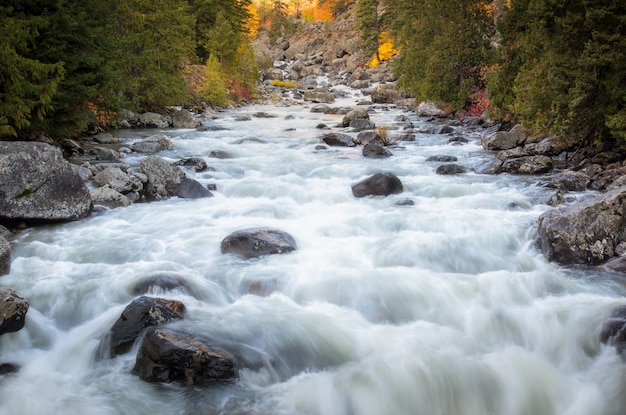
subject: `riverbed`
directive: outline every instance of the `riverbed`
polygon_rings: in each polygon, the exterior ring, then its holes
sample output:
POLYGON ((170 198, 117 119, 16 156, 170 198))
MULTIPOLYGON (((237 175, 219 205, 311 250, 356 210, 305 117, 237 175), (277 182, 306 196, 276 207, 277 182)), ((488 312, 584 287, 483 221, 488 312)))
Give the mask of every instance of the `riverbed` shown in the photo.
MULTIPOLYGON (((206 185, 215 183, 214 197, 194 200, 176 198, 98 212, 79 222, 28 228, 12 236, 12 270, 0 282, 18 291, 31 305, 24 330, 0 337, 0 361, 20 365, 20 372, 0 378, 0 415, 132 415, 178 414, 369 415, 409 414, 432 415, 624 415, 623 397, 626 392, 626 364, 614 349, 598 342, 602 322, 615 306, 624 303, 624 282, 595 270, 566 268, 547 262, 535 245, 537 217, 551 207, 540 201, 549 195, 540 176, 482 175, 471 172, 471 167, 490 156, 480 145, 481 130, 458 127, 453 134, 432 134, 441 121, 418 117, 411 111, 387 105, 372 105, 371 120, 398 137, 412 123, 416 141, 403 141, 391 147, 392 158, 364 159, 359 148, 321 146, 319 123, 335 128, 344 116, 311 112, 311 104, 285 106, 257 105, 221 111, 206 130, 125 130, 115 133, 128 144, 159 131, 171 136, 175 149, 159 155, 173 162, 185 157, 203 157, 212 169, 200 173, 186 168, 187 175, 206 185), (174 276, 185 285, 172 291, 154 290, 148 294, 184 302, 188 316, 176 326, 237 357, 240 372, 237 381, 198 386, 147 383, 130 373, 136 357, 133 352, 109 360, 96 357, 100 340, 136 295, 135 287, 145 279, 160 275, 174 276), (297 251, 248 260, 220 253, 220 241, 234 230, 260 226, 280 229, 295 237, 297 251), (354 198, 351 185, 377 172, 391 172, 401 179, 405 191, 388 197, 354 198), (430 155, 454 155, 469 173, 439 176, 434 170, 441 163, 426 161, 430 155), (469 141, 464 144, 449 140, 457 135, 469 141), (253 116, 262 112, 274 118, 253 116)), ((353 106, 367 97, 346 87, 334 106, 353 106)), ((134 153, 121 160, 135 166, 144 155, 134 153)), ((569 203, 588 196, 584 193, 571 193, 569 203)))

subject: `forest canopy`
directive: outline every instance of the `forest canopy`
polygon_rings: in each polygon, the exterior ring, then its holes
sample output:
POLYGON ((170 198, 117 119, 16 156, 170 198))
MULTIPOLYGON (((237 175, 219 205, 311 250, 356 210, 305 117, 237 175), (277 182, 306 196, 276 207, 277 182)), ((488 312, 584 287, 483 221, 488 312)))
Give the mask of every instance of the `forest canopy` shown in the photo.
POLYGON ((5 0, 0 7, 0 138, 12 138, 42 131, 56 138, 77 135, 98 117, 111 118, 123 108, 138 112, 164 110, 167 106, 205 102, 213 106, 254 97, 259 70, 250 43, 260 28, 268 33, 270 41, 294 32, 303 21, 331 20, 352 5, 355 29, 361 34, 363 52, 371 56, 368 66, 393 57, 393 68, 400 88, 421 100, 433 100, 472 116, 487 112, 491 116, 521 122, 531 133, 565 135, 584 144, 618 143, 626 146, 626 1, 614 0, 256 0, 176 0, 5 0), (199 78, 197 88, 190 94, 190 77, 199 78))

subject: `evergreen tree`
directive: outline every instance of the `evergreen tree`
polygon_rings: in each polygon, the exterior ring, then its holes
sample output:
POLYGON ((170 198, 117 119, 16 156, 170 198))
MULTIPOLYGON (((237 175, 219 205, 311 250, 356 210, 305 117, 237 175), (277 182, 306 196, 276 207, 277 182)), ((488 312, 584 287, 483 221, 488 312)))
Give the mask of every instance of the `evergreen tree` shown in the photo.
POLYGON ((458 107, 463 106, 476 89, 484 86, 481 70, 491 63, 493 54, 490 40, 494 34, 493 21, 489 12, 489 1, 459 0, 386 0, 386 12, 383 20, 389 24, 392 33, 401 52, 395 63, 394 72, 400 77, 399 86, 423 100, 430 99, 451 103, 458 107))
POLYGON ((115 60, 121 76, 120 91, 133 109, 144 111, 158 111, 169 105, 179 104, 186 99, 186 88, 182 75, 185 63, 190 59, 194 43, 194 22, 185 0, 117 0, 116 12, 117 30, 119 37, 119 48, 121 55, 115 60))
POLYGON ((378 9, 378 0, 358 0, 356 5, 355 18, 356 27, 360 32, 362 40, 361 48, 362 48, 367 57, 375 55, 379 61, 378 51, 380 31, 379 25, 377 7, 378 9))
POLYGON ((626 5, 623 1, 575 0, 554 0, 547 2, 528 0, 511 0, 498 24, 502 39, 502 64, 489 80, 490 94, 498 107, 519 115, 525 125, 534 132, 564 134, 587 143, 598 143, 624 137, 626 132, 626 42, 626 5))
POLYGON ((43 63, 28 57, 33 47, 33 43, 38 36, 38 30, 46 23, 42 17, 15 17, 11 8, 0 6, 0 138, 17 136, 18 132, 29 127, 33 119, 42 119, 52 107, 52 99, 58 87, 59 82, 63 80, 63 68, 61 63, 43 63))

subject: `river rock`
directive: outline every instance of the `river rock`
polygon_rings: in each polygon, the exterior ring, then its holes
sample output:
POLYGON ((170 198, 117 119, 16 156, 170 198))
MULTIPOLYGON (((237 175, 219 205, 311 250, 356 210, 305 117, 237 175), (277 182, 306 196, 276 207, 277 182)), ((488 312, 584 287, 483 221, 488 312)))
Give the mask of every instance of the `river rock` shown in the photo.
POLYGON ((81 178, 63 157, 60 149, 44 143, 34 142, 0 142, 0 212, 0 223, 5 220, 12 221, 38 222, 43 221, 68 221, 81 219, 88 215, 91 209, 91 199, 87 188, 81 178))
POLYGON ((441 165, 436 168, 435 173, 441 175, 453 175, 465 173, 468 172, 466 168, 460 165, 451 163, 452 164, 447 164, 441 165))
POLYGON ((547 156, 527 156, 523 157, 513 158, 504 161, 502 165, 502 171, 512 174, 527 175, 547 173, 553 169, 553 162, 551 158, 547 156))
POLYGON ((104 336, 100 344, 100 350, 102 355, 106 357, 114 357, 128 352, 145 328, 152 326, 159 326, 171 321, 183 319, 185 314, 185 305, 179 301, 153 297, 141 296, 130 303, 123 311, 121 315, 112 327, 108 334, 104 336))
POLYGON ((608 318, 604 321, 599 338, 602 343, 615 347, 619 354, 626 349, 626 305, 621 305, 616 307, 608 318))
POLYGON ((377 132, 373 131, 363 131, 358 134, 355 140, 356 143, 362 145, 366 145, 372 142, 376 142, 378 145, 384 146, 385 141, 382 136, 380 136, 377 132))
POLYGON ((415 111, 417 116, 431 117, 435 117, 444 116, 445 112, 439 108, 431 101, 422 101, 418 106, 415 111))
POLYGON ((172 123, 172 128, 194 129, 202 125, 202 121, 198 118, 194 116, 191 112, 185 109, 171 109, 170 111, 172 123))
POLYGON ((10 272, 11 262, 11 248, 10 244, 4 236, 0 234, 0 276, 8 274, 10 272))
POLYGON ((106 167, 99 172, 93 177, 93 181, 96 186, 107 186, 116 191, 123 194, 131 192, 138 192, 143 190, 143 184, 140 179, 135 176, 124 171, 118 167, 106 167))
POLYGON ((403 94, 395 89, 393 84, 381 84, 373 88, 371 92, 371 99, 373 103, 379 103, 392 104, 402 99, 403 98, 403 94))
POLYGON ((187 178, 183 178, 181 182, 174 192, 175 195, 181 198, 195 199, 208 197, 212 197, 214 195, 207 188, 197 181, 193 179, 187 178))
POLYGON ((140 169, 147 177, 147 181, 144 185, 144 194, 147 200, 161 200, 174 195, 176 191, 185 177, 184 173, 177 167, 172 165, 161 157, 153 155, 145 158, 140 161, 140 169))
POLYGON ((308 90, 304 91, 303 100, 315 103, 328 104, 334 102, 335 98, 332 92, 331 92, 326 88, 316 88, 318 89, 308 90))
POLYGON ((369 143, 364 146, 362 151, 362 155, 367 158, 384 158, 389 157, 393 155, 392 153, 377 142, 375 141, 369 143))
POLYGON ((209 169, 208 165, 204 159, 199 157, 188 157, 180 160, 174 163, 174 165, 179 166, 192 166, 196 172, 201 172, 209 169))
POLYGON ((342 127, 349 127, 351 122, 358 119, 364 119, 369 120, 369 114, 365 108, 360 107, 350 111, 344 115, 342 122, 342 127))
POLYGON ((430 156, 425 160, 428 162, 455 162, 458 160, 456 156, 444 155, 433 155, 435 156, 430 156))
POLYGON ((574 171, 569 170, 562 173, 553 178, 548 186, 555 188, 578 192, 586 190, 589 186, 592 180, 585 174, 580 172, 574 171))
POLYGON ((222 240, 221 245, 221 250, 222 254, 234 254, 248 259, 255 258, 266 255, 287 253, 297 249, 294 238, 289 234, 281 230, 264 228, 249 228, 236 231, 232 233, 222 240))
POLYGON ((118 137, 114 137, 111 133, 101 132, 92 137, 94 141, 98 142, 100 144, 117 144, 121 142, 121 139, 118 137))
POLYGON ((90 190, 90 196, 93 204, 98 205, 105 206, 111 208, 115 208, 128 206, 131 204, 131 200, 123 194, 113 189, 107 185, 100 187, 90 190))
POLYGON ((626 239, 624 228, 626 224, 626 186, 624 186, 573 205, 545 212, 539 217, 538 224, 539 243, 542 251, 548 260, 553 260, 561 264, 577 264, 598 265, 615 256, 617 245, 626 239))
POLYGON ((143 140, 135 143, 131 145, 131 150, 136 152, 143 153, 156 153, 162 151, 168 150, 172 150, 174 147, 172 140, 165 134, 160 133, 150 136, 143 140))
POLYGON ((322 141, 328 145, 331 146, 354 147, 356 146, 353 137, 347 134, 337 133, 327 133, 322 136, 322 141))
POLYGON ((528 134, 523 129, 521 125, 517 124, 509 131, 499 131, 483 136, 481 140, 482 145, 485 150, 508 150, 523 144, 528 134))
POLYGON ((377 195, 384 196, 401 193, 403 191, 403 187, 402 183, 398 177, 391 173, 378 173, 352 185, 352 192, 355 197, 359 198, 371 195, 377 195))
POLYGON ((25 324, 25 318, 30 305, 25 299, 13 290, 5 287, 0 287, 0 335, 21 330, 25 324))
POLYGON ((160 272, 149 276, 139 282, 134 286, 132 291, 134 295, 141 295, 155 290, 170 291, 177 289, 182 289, 188 292, 188 286, 186 280, 179 275, 172 273, 164 272, 160 272))
POLYGON ((193 339, 186 335, 162 328, 152 328, 147 331, 138 352, 133 372, 143 380, 147 382, 161 382, 165 383, 178 382, 188 385, 192 385, 212 381, 227 381, 234 380, 237 376, 237 371, 234 359, 226 353, 219 351, 200 341, 193 339))
POLYGON ((171 127, 172 121, 171 117, 151 112, 141 114, 137 116, 137 127, 156 128, 166 128, 171 127))
POLYGON ((355 130, 359 131, 366 130, 371 130, 375 128, 375 123, 368 119, 355 119, 350 122, 349 127, 354 129, 355 130))

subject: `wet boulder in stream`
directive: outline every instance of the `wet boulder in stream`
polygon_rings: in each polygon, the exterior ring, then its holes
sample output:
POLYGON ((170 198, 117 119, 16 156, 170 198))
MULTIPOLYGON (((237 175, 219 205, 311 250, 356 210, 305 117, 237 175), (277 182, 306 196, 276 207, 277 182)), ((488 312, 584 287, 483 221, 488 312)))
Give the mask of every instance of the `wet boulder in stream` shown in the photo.
POLYGON ((370 120, 369 114, 365 108, 359 107, 348 112, 344 117, 342 121, 342 127, 349 127, 352 122, 359 119, 366 120, 370 120))
POLYGON ((618 353, 623 352, 626 348, 626 305, 621 305, 614 308, 610 316, 604 321, 599 338, 602 343, 615 347, 618 353))
POLYGON ((327 133, 322 136, 322 141, 326 144, 330 146, 350 147, 354 147, 357 145, 354 141, 353 137, 347 134, 337 133, 327 133))
POLYGON ((232 254, 240 256, 247 259, 251 258, 255 258, 266 255, 287 253, 293 251, 297 248, 294 238, 289 234, 281 230, 265 228, 248 228, 233 232, 221 241, 221 250, 222 254, 232 254))
POLYGON ((561 264, 576 264, 599 265, 615 256, 617 246, 626 240, 626 185, 608 192, 583 201, 574 205, 545 212, 538 219, 538 231, 540 248, 548 260, 553 260, 561 264))
POLYGON ((149 382, 161 382, 165 383, 178 382, 189 385, 213 381, 227 381, 234 380, 237 376, 237 369, 234 359, 226 353, 215 349, 204 342, 191 338, 186 335, 162 328, 150 328, 146 333, 138 352, 133 372, 143 380, 149 382))
POLYGON ((140 166, 141 172, 147 176, 147 181, 144 186, 144 195, 147 200, 160 200, 165 199, 175 194, 181 183, 186 178, 184 172, 177 167, 172 165, 162 158, 158 156, 148 156, 140 161, 140 166))
POLYGON ((100 344, 100 355, 113 357, 128 352, 138 338, 147 327, 162 325, 171 321, 183 319, 185 314, 185 305, 179 301, 153 297, 141 296, 130 303, 123 311, 121 315, 112 327, 110 331, 102 340, 100 344))
POLYGON ((30 305, 25 299, 13 290, 5 287, 0 287, 0 335, 21 330, 25 324, 25 318, 30 305))
POLYGON ((403 187, 402 183, 398 177, 391 173, 378 173, 352 185, 352 192, 355 197, 359 198, 372 195, 384 196, 401 193, 403 191, 403 187))
POLYGON ((1 233, 4 228, 0 224, 0 276, 10 273, 11 261, 11 248, 10 244, 3 234, 1 233))

